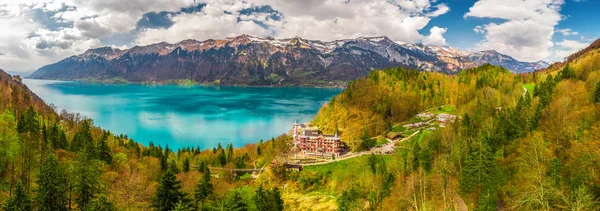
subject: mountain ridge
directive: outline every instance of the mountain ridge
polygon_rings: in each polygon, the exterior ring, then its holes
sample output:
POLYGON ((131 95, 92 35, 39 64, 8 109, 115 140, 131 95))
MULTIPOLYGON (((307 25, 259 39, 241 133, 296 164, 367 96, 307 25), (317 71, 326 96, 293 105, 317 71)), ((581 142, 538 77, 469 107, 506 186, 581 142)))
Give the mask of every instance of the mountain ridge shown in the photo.
POLYGON ((502 66, 515 72, 529 72, 546 67, 548 64, 542 61, 533 63, 521 62, 509 56, 493 51, 470 52, 447 46, 431 46, 420 44, 403 44, 395 42, 385 36, 371 37, 362 37, 330 41, 310 40, 299 37, 280 39, 269 37, 259 37, 243 34, 238 36, 221 39, 209 39, 202 41, 187 39, 173 44, 164 42, 143 46, 137 46, 127 49, 118 49, 107 46, 88 50, 81 54, 69 57, 56 63, 44 66, 31 74, 29 78, 42 79, 62 79, 69 80, 88 79, 105 80, 115 78, 121 78, 131 82, 173 82, 173 80, 189 80, 200 83, 212 83, 226 85, 303 85, 326 86, 339 85, 366 75, 373 70, 399 66, 427 71, 434 71, 452 74, 461 70, 489 63, 502 66))

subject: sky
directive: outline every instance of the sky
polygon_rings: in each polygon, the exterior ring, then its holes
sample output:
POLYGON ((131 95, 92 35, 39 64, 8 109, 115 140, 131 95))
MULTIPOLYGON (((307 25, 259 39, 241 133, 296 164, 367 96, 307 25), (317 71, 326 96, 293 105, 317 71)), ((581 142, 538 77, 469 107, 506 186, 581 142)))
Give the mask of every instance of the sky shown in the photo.
POLYGON ((600 0, 0 0, 0 69, 16 72, 30 72, 45 65, 57 62, 65 58, 82 53, 87 49, 108 46, 122 48, 164 42, 174 43, 187 39, 203 40, 230 37, 242 34, 280 38, 299 37, 327 41, 365 36, 387 36, 398 43, 422 43, 428 45, 447 45, 470 51, 494 50, 522 61, 561 61, 567 56, 587 46, 600 36, 600 13, 596 12, 600 5, 600 0))

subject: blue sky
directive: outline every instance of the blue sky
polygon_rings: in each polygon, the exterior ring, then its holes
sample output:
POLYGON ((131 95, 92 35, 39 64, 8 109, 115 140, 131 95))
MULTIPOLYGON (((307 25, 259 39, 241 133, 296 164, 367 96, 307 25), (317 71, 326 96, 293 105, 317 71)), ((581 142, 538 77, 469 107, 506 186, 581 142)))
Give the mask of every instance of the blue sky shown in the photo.
POLYGON ((271 36, 277 38, 301 37, 308 39, 331 40, 384 35, 400 43, 423 43, 429 45, 446 45, 470 51, 495 50, 523 61, 558 61, 584 47, 600 36, 600 28, 597 23, 600 16, 595 10, 600 7, 600 1, 590 0, 126 0, 22 0, 18 1, 0 0, 0 58, 0 68, 13 71, 27 72, 76 54, 82 53, 87 49, 108 46, 124 48, 161 42, 178 42, 185 39, 201 40, 235 36, 243 33, 258 36, 271 36))
MULTIPOLYGON (((451 46, 463 49, 476 49, 475 43, 485 38, 483 34, 475 33, 473 30, 476 26, 486 24, 490 22, 500 23, 504 21, 490 18, 464 18, 464 16, 474 4, 477 0, 461 0, 457 1, 446 1, 451 10, 438 18, 433 19, 427 27, 422 30, 423 33, 427 32, 432 26, 439 26, 449 29, 445 34, 446 41, 451 46)), ((552 38, 552 42, 561 42, 565 39, 576 40, 586 43, 590 43, 600 36, 600 25, 595 24, 595 20, 600 20, 600 12, 597 11, 600 6, 600 1, 589 0, 581 1, 566 0, 560 12, 564 17, 555 28, 558 30, 570 29, 579 35, 563 35, 562 33, 556 32, 552 38)), ((556 57, 550 57, 551 60, 558 60, 563 59, 556 57)))

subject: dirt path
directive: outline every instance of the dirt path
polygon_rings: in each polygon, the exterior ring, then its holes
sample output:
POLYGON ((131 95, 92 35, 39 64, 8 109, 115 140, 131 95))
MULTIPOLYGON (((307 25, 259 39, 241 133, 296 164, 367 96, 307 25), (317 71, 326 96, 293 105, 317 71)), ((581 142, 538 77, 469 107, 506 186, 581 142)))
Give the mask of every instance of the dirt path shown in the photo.
POLYGON ((457 210, 460 211, 468 211, 468 207, 464 201, 460 196, 460 195, 453 191, 452 190, 452 194, 455 201, 457 205, 457 210))

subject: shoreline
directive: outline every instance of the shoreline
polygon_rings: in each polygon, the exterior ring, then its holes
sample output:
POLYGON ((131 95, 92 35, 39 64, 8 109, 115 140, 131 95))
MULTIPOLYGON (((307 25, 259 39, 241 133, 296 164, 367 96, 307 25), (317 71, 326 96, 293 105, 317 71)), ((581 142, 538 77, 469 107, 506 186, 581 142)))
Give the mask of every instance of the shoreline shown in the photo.
POLYGON ((347 89, 347 84, 342 86, 340 85, 325 86, 305 85, 254 85, 232 84, 227 84, 205 83, 194 82, 190 83, 180 83, 176 81, 171 82, 167 81, 155 82, 134 82, 125 80, 123 81, 119 80, 115 81, 109 80, 99 80, 77 79, 70 79, 48 78, 34 78, 26 77, 23 79, 40 80, 54 81, 73 82, 92 83, 105 84, 116 84, 114 85, 123 84, 146 85, 172 85, 187 86, 224 87, 244 87, 267 88, 284 88, 288 87, 293 88, 316 88, 339 89, 347 89))

